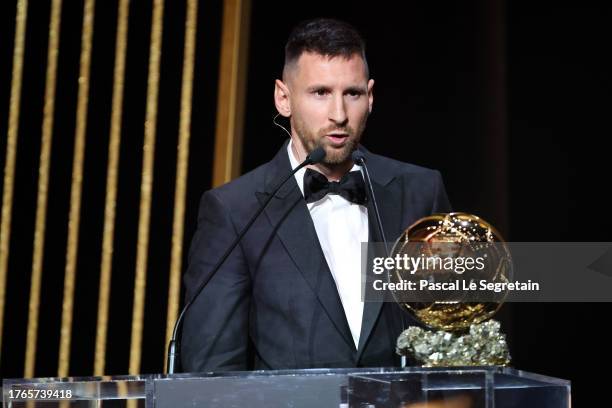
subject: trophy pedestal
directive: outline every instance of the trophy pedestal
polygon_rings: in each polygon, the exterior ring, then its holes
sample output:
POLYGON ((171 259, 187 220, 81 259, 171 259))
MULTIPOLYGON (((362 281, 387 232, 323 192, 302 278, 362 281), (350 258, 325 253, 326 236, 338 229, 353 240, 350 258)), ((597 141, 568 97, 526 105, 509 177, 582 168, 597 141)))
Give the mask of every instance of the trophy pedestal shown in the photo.
POLYGON ((349 390, 348 407, 441 408, 538 408, 571 407, 569 382, 503 367, 439 368, 422 368, 405 372, 353 375, 349 379, 349 390))
POLYGON ((397 341, 397 353, 403 356, 410 356, 419 364, 424 367, 475 366, 507 366, 510 362, 510 356, 504 334, 500 333, 500 324, 493 319, 483 323, 471 325, 469 333, 462 335, 456 335, 448 332, 424 330, 416 326, 412 326, 402 332, 397 341))

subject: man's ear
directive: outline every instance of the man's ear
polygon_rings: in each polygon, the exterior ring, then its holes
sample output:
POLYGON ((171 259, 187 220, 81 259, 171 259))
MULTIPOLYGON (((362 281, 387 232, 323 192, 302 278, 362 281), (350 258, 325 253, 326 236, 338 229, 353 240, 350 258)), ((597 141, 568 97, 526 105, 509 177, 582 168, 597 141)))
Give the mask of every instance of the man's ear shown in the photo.
POLYGON ((275 81, 274 98, 276 108, 279 113, 280 114, 285 117, 291 117, 290 93, 287 85, 277 78, 275 81))
POLYGON ((368 82, 367 92, 368 94, 368 101, 369 103, 368 110, 370 114, 372 112, 374 96, 373 95, 374 80, 372 79, 371 78, 368 82))

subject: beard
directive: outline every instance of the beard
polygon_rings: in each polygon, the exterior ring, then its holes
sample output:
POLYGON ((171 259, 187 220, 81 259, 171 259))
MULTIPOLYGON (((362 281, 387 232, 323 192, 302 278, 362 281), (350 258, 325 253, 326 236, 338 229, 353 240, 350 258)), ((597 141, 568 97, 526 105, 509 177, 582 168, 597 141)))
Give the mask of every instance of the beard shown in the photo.
POLYGON ((334 126, 322 129, 318 131, 313 131, 306 126, 302 121, 296 120, 294 124, 297 134, 308 155, 319 146, 325 150, 326 155, 322 163, 326 165, 336 165, 343 164, 350 160, 352 152, 356 149, 360 141, 365 125, 365 121, 359 125, 359 129, 354 129, 350 126, 340 127, 334 126), (341 132, 348 135, 345 139, 344 144, 340 147, 332 145, 325 135, 333 132, 341 132))

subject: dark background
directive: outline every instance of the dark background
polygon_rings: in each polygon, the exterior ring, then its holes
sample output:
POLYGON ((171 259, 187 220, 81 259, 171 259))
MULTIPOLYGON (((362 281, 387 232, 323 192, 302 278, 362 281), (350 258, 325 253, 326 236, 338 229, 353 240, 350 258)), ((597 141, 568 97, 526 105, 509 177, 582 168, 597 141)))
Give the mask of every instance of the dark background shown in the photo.
MULTIPOLYGON (((354 24, 365 36, 371 73, 376 82, 374 108, 362 143, 374 152, 442 171, 454 210, 476 213, 497 226, 508 241, 610 241, 612 218, 608 215, 609 153, 605 139, 612 135, 609 120, 611 87, 609 53, 611 10, 598 4, 491 0, 464 2, 295 2, 253 0, 252 10, 243 166, 244 172, 269 160, 284 141, 284 133, 273 125, 273 80, 281 75, 284 43, 291 27, 302 19, 320 16, 338 17, 354 24)), ((573 401, 578 406, 603 398, 607 377, 593 372, 612 363, 605 327, 612 307, 608 304, 553 303, 549 304, 506 304, 500 315, 516 368, 573 380, 573 401)), ((97 2, 78 278, 74 337, 72 344, 71 375, 89 375, 92 369, 97 298, 116 15, 116 1, 97 2)), ((19 141, 7 302, 1 364, 3 377, 22 376, 34 219, 49 6, 36 5, 36 13, 28 14, 28 36, 19 141)), ((127 373, 139 189, 151 4, 142 1, 132 1, 121 159, 121 173, 107 361, 107 374, 127 373)), ((56 369, 76 96, 82 2, 66 0, 63 12, 57 102, 45 256, 41 323, 36 376, 53 375, 56 369)), ((151 247, 149 261, 145 336, 151 338, 143 346, 143 372, 161 372, 163 365, 166 295, 171 220, 182 49, 184 4, 166 1, 151 247)), ((219 2, 200 2, 196 74, 185 236, 185 246, 193 233, 199 194, 210 187, 218 65, 221 8, 219 2)), ((15 2, 2 2, 0 31, 0 164, 4 165, 15 2)))

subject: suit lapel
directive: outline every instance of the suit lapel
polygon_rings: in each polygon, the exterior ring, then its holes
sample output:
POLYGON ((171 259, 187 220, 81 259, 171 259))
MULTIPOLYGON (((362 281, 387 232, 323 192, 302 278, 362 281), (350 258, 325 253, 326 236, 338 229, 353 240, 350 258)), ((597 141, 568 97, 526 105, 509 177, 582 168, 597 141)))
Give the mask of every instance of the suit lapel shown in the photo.
MULTIPOLYGON (((270 202, 265 211, 267 218, 290 256, 300 272, 317 297, 321 305, 345 341, 354 349, 354 344, 350 330, 336 286, 324 256, 308 209, 294 177, 292 177, 270 202)), ((258 200, 262 203, 291 169, 285 144, 271 163, 267 178, 265 191, 256 193, 258 200)))
MULTIPOLYGON (((394 186, 391 185, 384 187, 373 181, 373 188, 376 196, 382 222, 390 249, 394 241, 397 236, 396 232, 401 219, 401 205, 394 205, 393 199, 399 197, 393 192, 394 186)), ((380 301, 365 302, 357 359, 360 358, 369 339, 375 324, 380 314, 383 304, 384 303, 380 301)), ((370 236, 375 242, 382 242, 379 236, 373 209, 370 205, 368 209, 370 236)), ((373 255, 369 253, 369 258, 373 255)))
MULTIPOLYGON (((402 197, 401 184, 395 178, 388 178, 389 174, 385 173, 383 168, 374 160, 368 160, 370 156, 366 150, 362 148, 366 156, 366 163, 370 171, 374 191, 379 209, 381 220, 390 250, 395 240, 401 233, 401 223, 403 203, 398 201, 398 197, 402 197)), ((365 302, 357 358, 359 360, 371 335, 382 308, 384 302, 376 301, 365 302)), ((368 219, 369 223, 370 239, 376 242, 382 242, 378 230, 372 204, 368 205, 368 219)), ((373 254, 368 254, 369 259, 373 254)))

